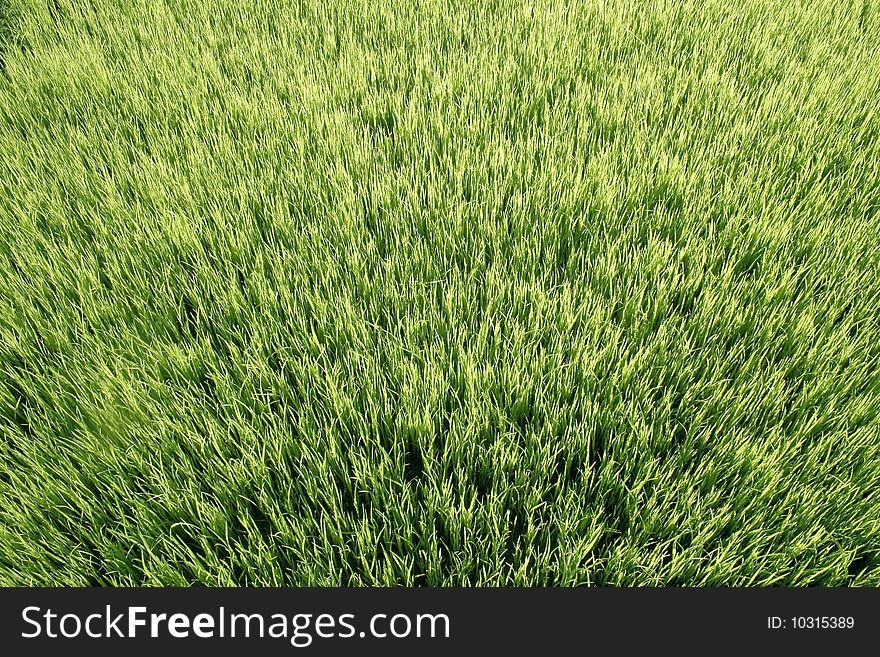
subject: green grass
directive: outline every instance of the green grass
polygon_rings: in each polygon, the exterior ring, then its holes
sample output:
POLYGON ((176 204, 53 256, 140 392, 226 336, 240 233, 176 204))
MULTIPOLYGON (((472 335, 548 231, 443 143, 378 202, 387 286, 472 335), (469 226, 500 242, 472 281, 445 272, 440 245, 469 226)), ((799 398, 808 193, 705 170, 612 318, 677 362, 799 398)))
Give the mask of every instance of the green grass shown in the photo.
POLYGON ((880 585, 880 1, 870 0, 565 1, 561 0, 0 0, 0 393, 0 583, 8 585, 880 585))

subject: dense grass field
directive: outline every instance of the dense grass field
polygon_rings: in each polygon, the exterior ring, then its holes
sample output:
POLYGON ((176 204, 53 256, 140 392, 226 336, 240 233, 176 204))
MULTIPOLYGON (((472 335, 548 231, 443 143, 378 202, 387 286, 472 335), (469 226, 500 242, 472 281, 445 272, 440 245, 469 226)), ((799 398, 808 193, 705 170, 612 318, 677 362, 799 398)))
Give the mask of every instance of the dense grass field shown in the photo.
POLYGON ((0 584, 12 585, 880 585, 880 1, 858 0, 0 0, 0 584))

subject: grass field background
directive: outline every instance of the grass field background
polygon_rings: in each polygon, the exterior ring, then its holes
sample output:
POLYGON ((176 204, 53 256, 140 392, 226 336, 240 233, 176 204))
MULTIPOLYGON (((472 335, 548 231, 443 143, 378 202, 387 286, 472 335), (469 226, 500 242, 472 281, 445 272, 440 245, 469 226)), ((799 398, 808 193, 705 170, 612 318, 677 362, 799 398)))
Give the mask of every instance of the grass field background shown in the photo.
POLYGON ((880 585, 880 4, 875 0, 542 1, 436 0, 0 0, 0 583, 8 585, 880 585))

